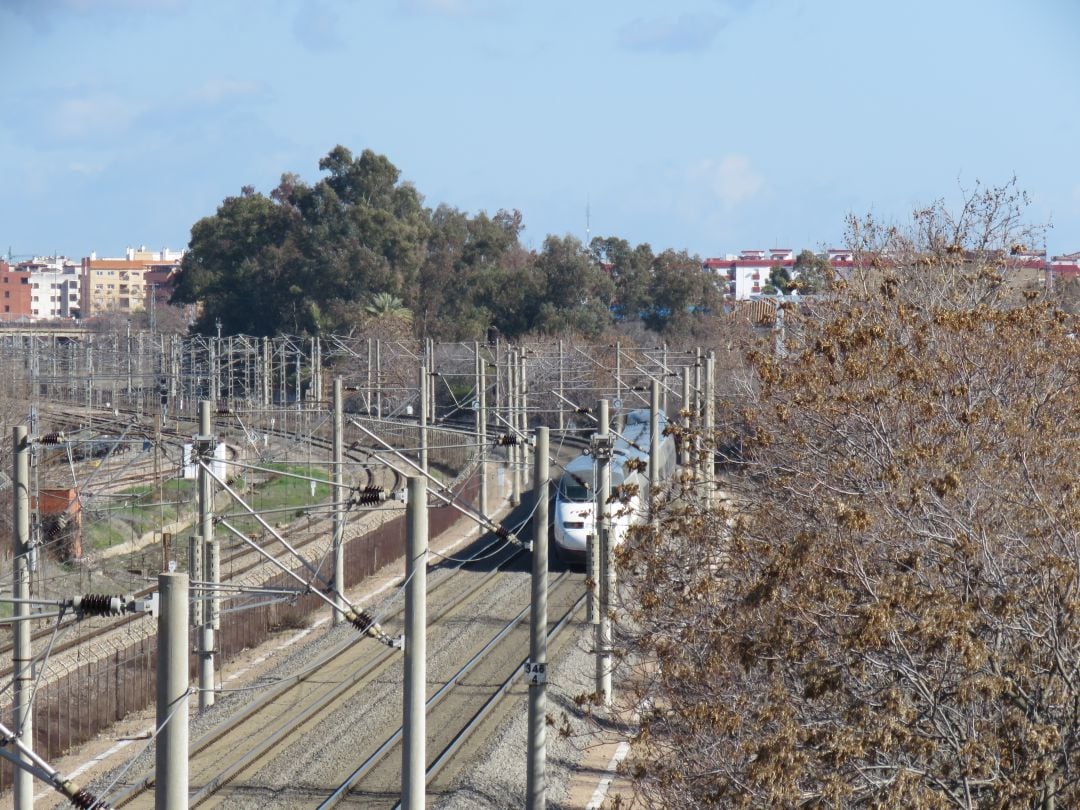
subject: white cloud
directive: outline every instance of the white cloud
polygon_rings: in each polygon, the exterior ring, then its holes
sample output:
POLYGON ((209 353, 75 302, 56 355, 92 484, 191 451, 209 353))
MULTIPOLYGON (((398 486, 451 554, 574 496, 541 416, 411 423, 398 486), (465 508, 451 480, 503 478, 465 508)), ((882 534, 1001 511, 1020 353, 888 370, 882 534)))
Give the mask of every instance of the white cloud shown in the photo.
POLYGON ((264 93, 264 89, 259 83, 248 80, 235 80, 220 78, 208 80, 193 90, 190 96, 193 101, 204 104, 215 105, 243 98, 257 97, 264 93))
POLYGON ((338 11, 325 3, 321 2, 310 2, 301 5, 294 20, 293 31, 298 41, 311 51, 336 50, 340 49, 346 44, 341 34, 342 28, 338 11))
POLYGON ((109 138, 127 132, 144 110, 139 106, 113 95, 102 94, 61 100, 48 116, 49 128, 47 135, 62 141, 82 141, 109 138))
POLYGON ((618 41, 621 46, 630 50, 675 53, 707 50, 725 24, 725 20, 715 14, 702 13, 698 14, 683 14, 676 18, 656 19, 635 19, 619 28, 618 41))
POLYGON ((101 173, 105 168, 105 164, 97 162, 91 163, 75 161, 68 164, 69 171, 75 174, 86 176, 93 176, 101 173))
POLYGON ((696 184, 703 185, 707 191, 717 199, 727 211, 758 195, 764 187, 764 179, 754 169, 749 158, 745 154, 726 154, 718 161, 711 159, 705 159, 692 166, 688 173, 689 179, 696 184))

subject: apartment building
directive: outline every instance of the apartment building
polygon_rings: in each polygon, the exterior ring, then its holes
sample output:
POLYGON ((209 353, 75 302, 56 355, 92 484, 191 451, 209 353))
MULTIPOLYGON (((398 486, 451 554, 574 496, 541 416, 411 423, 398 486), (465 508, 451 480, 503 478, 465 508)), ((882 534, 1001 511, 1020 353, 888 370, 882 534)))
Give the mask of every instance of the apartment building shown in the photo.
POLYGON ((138 249, 128 248, 123 258, 99 258, 93 253, 81 261, 81 314, 84 319, 107 313, 130 314, 148 309, 148 295, 160 296, 164 293, 160 288, 170 282, 180 263, 184 252, 165 249, 158 251, 148 251, 144 246, 138 249))
POLYGON ((30 272, 10 267, 6 262, 0 261, 0 321, 28 320, 31 316, 31 301, 30 272))
POLYGON ((80 275, 80 265, 63 256, 35 257, 30 261, 20 263, 17 269, 27 271, 31 274, 30 283, 31 292, 30 309, 30 317, 35 320, 50 320, 77 317, 80 313, 81 282, 80 275))
POLYGON ((703 265, 704 270, 728 277, 727 294, 738 300, 746 300, 762 294, 764 288, 769 282, 771 269, 776 266, 784 267, 790 272, 795 263, 796 253, 790 248, 774 248, 769 250, 744 250, 737 254, 729 254, 723 258, 709 258, 704 260, 703 265))

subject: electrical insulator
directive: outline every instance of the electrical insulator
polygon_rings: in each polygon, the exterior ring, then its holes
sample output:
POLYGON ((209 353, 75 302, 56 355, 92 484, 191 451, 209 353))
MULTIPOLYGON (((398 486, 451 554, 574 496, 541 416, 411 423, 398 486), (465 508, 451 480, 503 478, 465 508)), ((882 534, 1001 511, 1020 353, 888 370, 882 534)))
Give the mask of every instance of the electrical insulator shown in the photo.
POLYGON ((361 610, 355 614, 351 622, 355 628, 361 632, 366 632, 375 625, 375 620, 365 611, 361 610))
POLYGON ((346 612, 346 617, 357 630, 372 636, 387 646, 398 648, 399 644, 387 634, 367 612, 361 609, 353 609, 346 612))
POLYGON ((112 806, 103 800, 98 798, 86 789, 80 789, 73 795, 69 797, 71 804, 80 810, 112 810, 112 806))
POLYGON ((64 441, 64 435, 60 432, 55 432, 42 435, 39 439, 39 443, 43 445, 57 445, 64 441))
POLYGON ((350 505, 376 505, 386 500, 389 494, 383 489, 372 485, 361 489, 357 489, 354 495, 350 501, 350 505))
POLYGON ((114 616, 123 614, 129 600, 121 595, 112 596, 99 594, 88 594, 72 599, 72 605, 78 614, 83 617, 88 616, 114 616))
POLYGON ((496 437, 495 445, 500 446, 515 447, 520 445, 521 441, 518 436, 509 434, 502 434, 496 437))
POLYGON ((507 528, 503 526, 498 526, 495 530, 495 535, 501 539, 507 540, 510 539, 510 534, 507 528))
POLYGON ((221 404, 217 407, 216 414, 223 416, 232 415, 232 409, 226 404, 221 404))
POLYGON ((582 406, 584 407, 579 407, 575 409, 575 413, 582 415, 587 415, 592 413, 592 409, 590 407, 586 407, 582 406))

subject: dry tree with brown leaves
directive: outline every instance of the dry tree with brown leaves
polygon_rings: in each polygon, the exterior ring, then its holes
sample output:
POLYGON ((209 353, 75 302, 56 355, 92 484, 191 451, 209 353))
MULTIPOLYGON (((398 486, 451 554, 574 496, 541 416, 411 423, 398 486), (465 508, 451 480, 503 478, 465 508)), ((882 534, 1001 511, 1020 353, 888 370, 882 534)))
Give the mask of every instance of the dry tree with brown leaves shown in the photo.
POLYGON ((917 213, 910 231, 853 220, 851 234, 858 267, 797 320, 784 355, 755 354, 755 396, 736 410, 718 406, 727 423, 707 442, 722 458, 722 485, 731 498, 705 510, 685 486, 660 499, 658 524, 635 535, 621 554, 628 699, 641 718, 628 766, 642 804, 658 807, 1080 808, 1080 580, 1080 348, 1074 319, 1032 294, 1012 295, 1009 245, 1034 242, 1020 230, 1023 199, 1009 187, 974 190, 957 216, 938 204, 917 213))

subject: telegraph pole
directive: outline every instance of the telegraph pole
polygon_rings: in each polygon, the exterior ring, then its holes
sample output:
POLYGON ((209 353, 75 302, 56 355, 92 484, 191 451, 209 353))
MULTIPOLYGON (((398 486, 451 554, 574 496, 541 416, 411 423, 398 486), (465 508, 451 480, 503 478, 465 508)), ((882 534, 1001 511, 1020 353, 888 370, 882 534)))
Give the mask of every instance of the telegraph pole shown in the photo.
POLYGON ((428 543, 427 480, 422 476, 411 476, 408 480, 407 507, 407 527, 405 617, 405 663, 403 722, 402 783, 401 810, 419 810, 425 806, 426 739, 426 562, 428 543))
POLYGON ((519 368, 518 384, 520 402, 519 415, 519 428, 522 441, 520 445, 519 465, 523 476, 523 486, 528 485, 530 472, 530 450, 529 445, 525 438, 528 434, 528 393, 526 359, 527 351, 523 348, 519 354, 520 367, 519 368))
MULTIPOLYGON (((30 575, 28 558, 30 538, 29 516, 30 448, 28 428, 24 425, 13 427, 13 595, 16 601, 12 607, 14 620, 13 629, 13 724, 17 742, 33 748, 32 702, 33 683, 30 614, 30 575)), ((33 776, 25 767, 13 768, 14 810, 33 810, 33 776)), ((19 749, 19 759, 29 767, 33 762, 19 749)))
MULTIPOLYGON (((518 423, 517 414, 519 392, 518 387, 518 378, 517 349, 509 349, 508 354, 507 373, 508 381, 508 394, 507 425, 511 439, 517 438, 515 430, 518 423)), ((518 506, 521 502, 522 478, 521 461, 522 457, 519 444, 512 441, 509 447, 508 457, 510 462, 512 487, 511 506, 518 506)))
POLYGON ((530 810, 542 810, 546 805, 546 686, 547 640, 548 535, 549 510, 549 428, 538 426, 536 433, 534 490, 535 506, 533 521, 532 578, 530 637, 530 659, 527 673, 529 685, 528 724, 529 729, 528 748, 526 807, 530 810))
POLYGON ((596 656, 596 692, 605 707, 611 704, 611 685, 612 631, 610 615, 614 588, 614 564, 612 535, 608 501, 611 491, 611 481, 610 468, 613 445, 612 437, 609 432, 609 404, 607 400, 599 400, 599 427, 593 438, 592 447, 597 466, 595 532, 597 540, 595 544, 599 563, 595 580, 599 592, 595 638, 596 656))
MULTIPOLYGON (((215 443, 211 434, 211 402, 204 400, 199 402, 199 434, 196 438, 195 447, 201 461, 198 471, 198 497, 200 536, 203 552, 203 571, 199 573, 204 582, 215 583, 212 559, 216 551, 214 538, 213 515, 213 480, 206 466, 212 463, 215 443)), ((212 588, 206 594, 202 625, 199 632, 199 710, 204 710, 213 705, 215 700, 214 660, 216 590, 212 588)))
POLYGON ((188 576, 183 573, 168 572, 159 574, 158 659, 157 674, 156 725, 160 730, 156 754, 155 810, 187 810, 189 781, 188 762, 188 697, 189 691, 187 606, 189 594, 188 576))
POLYGON ((651 380, 650 403, 650 439, 648 472, 649 488, 647 508, 650 520, 654 517, 653 503, 656 497, 660 479, 659 456, 660 438, 659 434, 660 392, 660 382, 655 378, 651 380))
POLYGON ((683 452, 682 464, 693 468, 692 454, 693 444, 692 438, 689 433, 692 423, 691 419, 693 406, 691 400, 691 368, 688 366, 683 368, 682 389, 682 425, 684 429, 683 452))
POLYGON ((480 479, 479 486, 479 509, 481 514, 486 516, 488 507, 487 433, 486 392, 486 362, 481 353, 480 345, 478 341, 474 343, 476 383, 476 426, 479 448, 478 452, 479 458, 480 479))
POLYGON ((343 466, 343 396, 342 377, 336 376, 333 382, 333 454, 334 510, 333 539, 332 543, 334 564, 333 575, 334 599, 337 607, 333 612, 332 623, 335 627, 344 621, 342 598, 344 591, 344 553, 343 544, 345 517, 344 504, 345 496, 343 466))
POLYGON ((376 417, 382 419, 382 378, 381 343, 380 339, 376 338, 375 343, 375 348, 376 380, 375 384, 376 398, 376 417))
POLYGON ((701 464, 704 482, 704 501, 706 508, 711 507, 713 499, 715 476, 713 461, 714 455, 713 451, 715 420, 715 351, 710 349, 707 353, 705 360, 705 383, 703 417, 703 440, 701 464))
POLYGON ((559 396, 558 407, 558 429, 561 434, 565 429, 565 375, 564 352, 564 344, 563 339, 559 339, 558 344, 558 392, 559 396))
POLYGON ((418 376, 418 385, 420 398, 418 423, 419 427, 419 454, 420 466, 424 473, 428 473, 428 433, 427 429, 428 419, 428 371, 426 366, 422 364, 419 369, 418 376))

